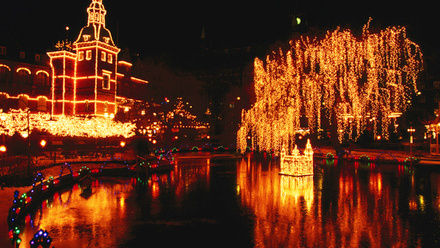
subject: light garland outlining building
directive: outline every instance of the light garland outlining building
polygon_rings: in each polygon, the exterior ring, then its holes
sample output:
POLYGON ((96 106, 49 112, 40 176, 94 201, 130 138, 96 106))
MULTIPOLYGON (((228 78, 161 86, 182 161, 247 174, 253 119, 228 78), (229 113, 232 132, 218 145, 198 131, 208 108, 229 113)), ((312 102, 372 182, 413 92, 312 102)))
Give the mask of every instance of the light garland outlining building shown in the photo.
POLYGON ((15 132, 20 132, 27 124, 16 120, 29 118, 31 123, 30 127, 56 135, 65 136, 103 137, 116 136, 131 137, 134 133, 135 125, 118 123, 112 120, 118 110, 123 110, 127 108, 126 103, 140 100, 129 98, 133 95, 126 90, 118 95, 118 85, 135 89, 138 93, 145 92, 148 81, 134 77, 132 73, 132 63, 118 59, 120 50, 114 43, 111 32, 105 26, 106 11, 101 0, 93 0, 87 10, 88 16, 87 25, 82 28, 76 40, 72 44, 69 40, 58 42, 55 47, 59 50, 47 52, 48 62, 44 54, 35 54, 35 60, 30 63, 24 62, 25 53, 20 51, 20 62, 10 61, 2 58, 8 53, 6 47, 1 47, 0 62, 0 99, 2 134, 11 135, 15 132), (64 124, 70 131, 62 128, 59 123, 64 124), (87 125, 78 125, 82 119, 87 125), (49 115, 52 122, 46 122, 49 115), (90 119, 83 119, 85 117, 97 117, 90 119), (26 115, 19 111, 26 110, 26 115), (13 128, 11 124, 19 125, 13 128), (8 125, 5 120, 11 121, 8 125), (97 130, 101 128, 110 130, 97 130), (91 127, 92 123, 97 127, 91 127), (92 128, 85 131, 84 128, 92 128), (53 125, 49 127, 44 125, 53 125))
POLYGON ((130 59, 123 55, 123 60, 119 60, 121 50, 114 43, 111 33, 105 26, 106 11, 101 0, 93 0, 87 9, 88 17, 87 25, 82 28, 75 42, 64 40, 56 44, 57 51, 48 52, 47 56, 43 54, 31 54, 20 50, 18 61, 8 60, 14 52, 10 52, 6 47, 0 46, 0 106, 4 112, 10 109, 29 108, 33 112, 50 112, 54 118, 59 115, 92 116, 113 117, 118 110, 118 105, 140 99, 132 99, 133 96, 140 97, 147 91, 146 87, 148 81, 132 76, 132 63, 124 60, 130 59), (137 94, 133 94, 123 88, 136 89, 137 94), (35 59, 31 56, 35 55, 35 59))
POLYGON ((280 174, 284 175, 299 176, 309 176, 314 174, 313 167, 313 151, 309 138, 307 141, 306 147, 303 154, 301 154, 296 145, 292 151, 291 154, 283 148, 281 152, 280 159, 280 165, 281 169, 280 174))
POLYGON ((121 50, 115 46, 111 33, 105 26, 105 21, 106 11, 101 0, 92 0, 92 2, 87 10, 88 16, 88 22, 86 27, 82 28, 77 39, 73 44, 73 51, 62 50, 48 53, 52 70, 52 115, 109 116, 115 116, 117 109, 116 105, 117 85, 117 78, 118 54, 121 50))

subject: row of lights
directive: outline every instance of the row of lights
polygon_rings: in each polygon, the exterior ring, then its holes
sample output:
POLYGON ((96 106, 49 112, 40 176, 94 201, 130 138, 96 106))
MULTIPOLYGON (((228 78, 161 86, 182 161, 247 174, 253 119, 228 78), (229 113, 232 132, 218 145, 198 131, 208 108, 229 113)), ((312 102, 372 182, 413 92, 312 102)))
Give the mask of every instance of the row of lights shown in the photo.
MULTIPOLYGON (((0 152, 5 153, 7 151, 7 147, 5 145, 1 145, 0 148, 0 152)), ((40 142, 40 146, 43 148, 45 147, 47 143, 46 140, 42 139, 40 142)))

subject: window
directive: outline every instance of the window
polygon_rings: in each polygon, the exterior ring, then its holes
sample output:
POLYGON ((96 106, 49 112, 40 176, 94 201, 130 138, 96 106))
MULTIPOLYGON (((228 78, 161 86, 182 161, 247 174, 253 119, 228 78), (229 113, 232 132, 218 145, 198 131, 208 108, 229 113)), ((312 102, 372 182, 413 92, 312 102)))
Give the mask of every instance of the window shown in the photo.
POLYGON ((36 81, 37 85, 45 86, 49 86, 50 82, 49 77, 47 72, 39 71, 36 76, 36 81))
POLYGON ((89 40, 90 36, 91 35, 85 35, 87 34, 83 35, 83 39, 85 43, 86 42, 89 40))
POLYGON ((30 70, 26 68, 21 68, 17 71, 18 77, 18 82, 21 84, 19 85, 32 84, 31 76, 30 74, 30 70))
POLYGON ((103 89, 110 90, 110 75, 108 74, 103 74, 103 78, 102 87, 103 89))
POLYGON ((27 108, 28 106, 28 96, 24 95, 19 95, 18 102, 18 107, 19 109, 23 109, 23 110, 27 108))
POLYGON ((38 111, 46 112, 47 110, 47 98, 43 96, 39 96, 38 99, 38 105, 37 107, 38 111))
POLYGON ((106 52, 102 51, 101 52, 101 59, 104 63, 106 60, 106 52))
POLYGON ((9 75, 10 69, 9 71, 8 67, 2 66, 0 66, 0 84, 3 84, 8 83, 9 75))
POLYGON ((78 54, 78 61, 83 61, 84 59, 84 51, 80 51, 78 54))
POLYGON ((41 59, 41 55, 39 54, 35 54, 35 61, 40 61, 41 59))
POLYGON ((108 60, 107 58, 108 63, 112 64, 113 62, 113 58, 111 54, 108 54, 108 60))
POLYGON ((92 51, 91 50, 87 50, 86 53, 86 60, 91 60, 92 58, 92 51))
POLYGON ((2 46, 0 46, 0 55, 7 55, 7 51, 6 47, 2 46))
POLYGON ((25 59, 25 52, 23 51, 22 50, 19 54, 20 59, 25 59))

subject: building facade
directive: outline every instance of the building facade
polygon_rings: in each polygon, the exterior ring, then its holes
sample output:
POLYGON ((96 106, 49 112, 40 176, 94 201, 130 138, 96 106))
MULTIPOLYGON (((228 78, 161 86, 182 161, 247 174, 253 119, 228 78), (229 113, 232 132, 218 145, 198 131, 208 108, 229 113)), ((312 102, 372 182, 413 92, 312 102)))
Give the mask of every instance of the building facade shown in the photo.
MULTIPOLYGON (((77 38, 73 43, 66 41, 58 42, 56 51, 52 51, 45 54, 35 54, 35 60, 31 59, 29 55, 24 59, 25 53, 20 51, 18 58, 7 54, 7 47, 0 46, 0 107, 4 112, 9 109, 28 108, 34 112, 49 112, 54 116, 60 115, 97 116, 112 117, 118 111, 118 104, 130 102, 134 100, 130 90, 117 89, 121 85, 126 88, 134 88, 141 92, 146 92, 148 82, 132 76, 131 68, 133 63, 117 59, 121 50, 115 44, 111 33, 105 26, 106 11, 101 0, 93 0, 87 10, 88 16, 87 25, 81 29, 77 38)), ((139 96, 136 100, 142 100, 142 96, 139 96)), ((125 110, 127 106, 119 106, 125 110)))
POLYGON ((92 0, 92 2, 87 10, 88 16, 87 26, 82 28, 77 39, 73 44, 73 50, 62 49, 61 51, 47 52, 50 59, 50 63, 52 70, 52 115, 71 115, 114 116, 117 110, 116 105, 117 79, 117 57, 120 49, 115 46, 111 33, 105 26, 105 21, 106 11, 101 0, 92 0))

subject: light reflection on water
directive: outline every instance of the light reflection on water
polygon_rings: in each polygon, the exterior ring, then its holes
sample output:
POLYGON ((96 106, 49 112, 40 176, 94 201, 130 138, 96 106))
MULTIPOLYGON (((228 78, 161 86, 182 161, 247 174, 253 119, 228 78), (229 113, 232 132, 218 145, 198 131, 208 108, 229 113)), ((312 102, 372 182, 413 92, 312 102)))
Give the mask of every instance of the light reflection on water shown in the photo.
POLYGON ((439 241, 439 219, 438 174, 428 173, 416 176, 414 171, 409 170, 403 166, 393 165, 384 165, 379 169, 377 165, 353 163, 344 165, 323 165, 315 167, 315 175, 311 177, 287 177, 278 175, 279 168, 274 161, 259 162, 247 157, 238 162, 238 173, 237 182, 240 187, 241 201, 254 215, 254 241, 256 247, 380 247, 435 246, 439 241), (432 198, 433 204, 427 212, 426 197, 432 198))
POLYGON ((21 237, 24 244, 29 244, 33 234, 41 228, 49 231, 51 237, 55 240, 53 244, 56 247, 110 247, 120 240, 124 239, 126 234, 129 233, 128 227, 128 221, 131 217, 129 211, 126 207, 126 199, 131 195, 134 186, 131 179, 106 179, 94 182, 92 188, 92 194, 83 193, 77 184, 71 189, 56 193, 50 198, 43 202, 42 208, 33 215, 26 218, 26 226, 25 231, 21 237))
POLYGON ((279 163, 275 160, 247 156, 237 160, 217 160, 201 156, 197 158, 177 158, 174 172, 160 176, 154 175, 145 180, 105 178, 95 182, 90 196, 81 196, 81 189, 77 187, 58 193, 44 203, 42 208, 27 219, 26 228, 22 237, 24 244, 28 244, 33 234, 40 228, 47 229, 54 240, 55 247, 145 247, 146 243, 155 247, 168 247, 178 245, 191 245, 195 247, 315 247, 415 247, 436 246, 440 240, 439 200, 440 184, 440 174, 411 170, 407 167, 395 165, 384 166, 354 163, 343 165, 332 163, 315 166, 315 175, 306 177, 279 176, 279 163))

